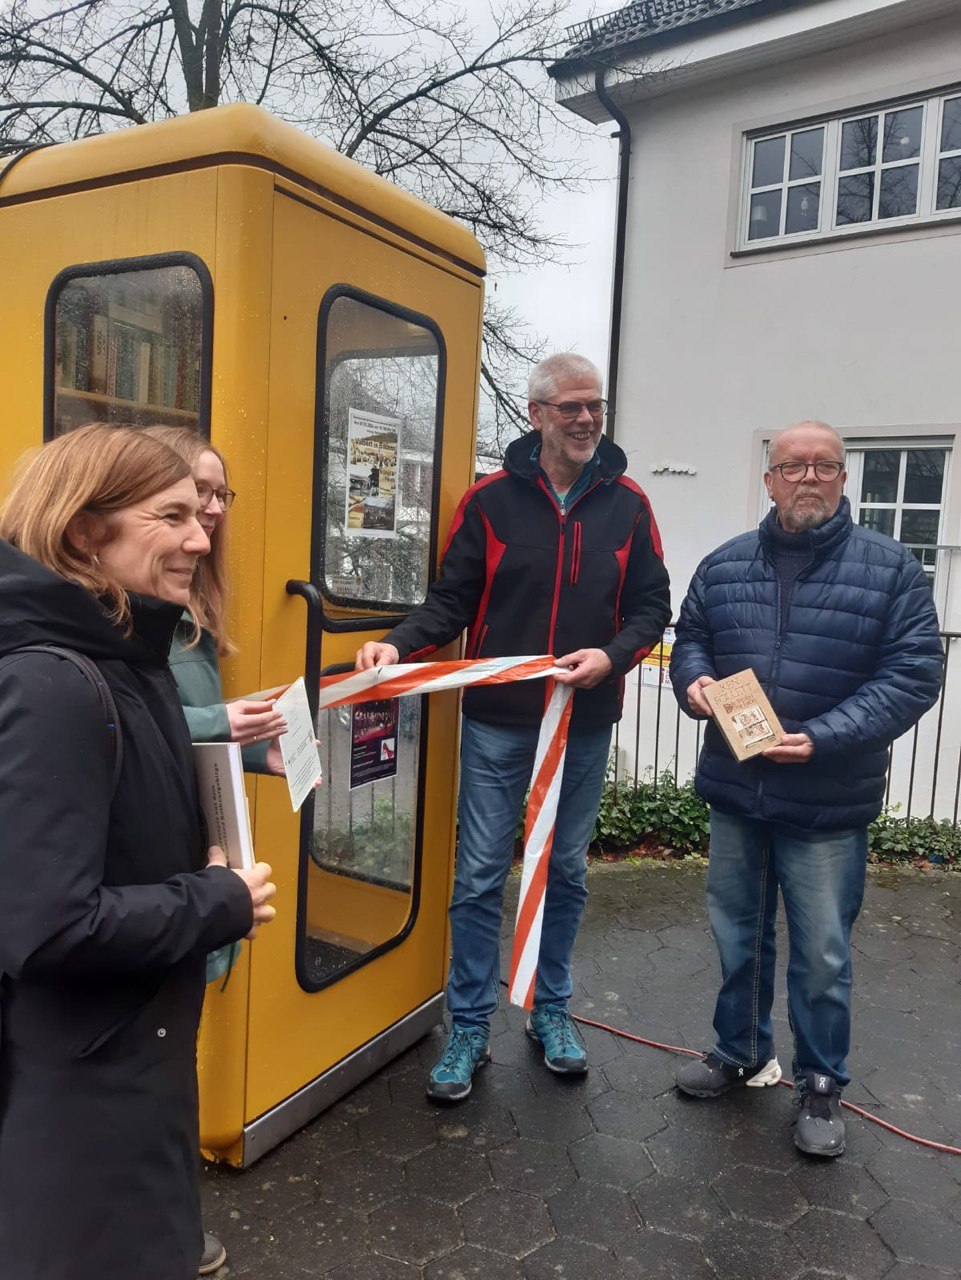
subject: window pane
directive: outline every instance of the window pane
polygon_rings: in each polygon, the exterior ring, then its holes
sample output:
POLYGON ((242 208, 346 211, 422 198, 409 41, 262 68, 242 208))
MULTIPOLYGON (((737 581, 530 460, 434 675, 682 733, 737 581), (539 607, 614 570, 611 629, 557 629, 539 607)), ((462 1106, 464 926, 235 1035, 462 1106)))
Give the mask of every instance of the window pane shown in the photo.
POLYGON ((415 864, 421 724, 421 698, 407 697, 391 701, 323 710, 318 717, 317 732, 324 758, 325 784, 313 797, 313 830, 307 869, 305 910, 299 926, 303 932, 303 983, 314 990, 402 932, 413 907, 412 883, 415 864))
POLYGON ((874 172, 839 178, 836 222, 840 225, 870 221, 873 215, 874 172))
POLYGON ((879 503, 896 502, 897 496, 899 471, 901 454, 899 450, 870 450, 865 452, 864 456, 861 503, 879 503))
POLYGON ((784 156, 785 136, 756 141, 754 145, 752 184, 753 188, 780 184, 784 179, 784 156))
POLYGON ((94 420, 139 425, 161 422, 196 426, 200 407, 202 288, 197 272, 184 264, 166 267, 74 278, 65 283, 57 298, 55 331, 56 389, 54 433, 59 434, 94 420))
POLYGON ((917 207, 918 165, 907 165, 881 170, 878 215, 879 219, 907 216, 915 213, 917 207))
POLYGON ((940 150, 943 152, 961 150, 961 97, 946 100, 943 109, 940 150))
POLYGON ((752 195, 751 200, 748 240, 755 240, 779 235, 780 229, 781 190, 752 195))
POLYGON ((923 109, 920 105, 904 110, 886 113, 884 120, 884 132, 882 154, 882 162, 897 161, 919 156, 920 150, 923 109))
POLYGON ((327 327, 326 405, 316 448, 327 453, 327 486, 323 547, 317 573, 327 595, 336 601, 409 606, 422 601, 427 590, 432 519, 431 501, 437 432, 438 356, 436 339, 428 329, 383 309, 349 297, 340 297, 331 305, 327 327))
POLYGON ((874 165, 876 156, 878 120, 878 116, 871 116, 844 122, 842 126, 840 169, 845 171, 874 165))
POLYGON ((859 516, 858 523, 864 528, 893 537, 895 515, 895 511, 891 509, 875 509, 862 507, 859 516))
POLYGON ((957 208, 961 207, 961 157, 950 157, 943 159, 940 163, 936 207, 940 209, 957 208))
POLYGON ((945 450, 909 450, 907 454, 904 493, 904 503, 922 503, 941 504, 942 498, 945 458, 945 450))
POLYGON ((931 546, 937 544, 940 512, 936 510, 904 510, 902 514, 900 541, 905 544, 931 546))
POLYGON ((790 187, 788 192, 785 233, 795 233, 816 230, 818 225, 820 190, 820 183, 816 183, 790 187))
POLYGON ((822 160, 824 131, 822 127, 793 134, 791 142, 789 177, 793 180, 821 175, 822 170, 822 160))

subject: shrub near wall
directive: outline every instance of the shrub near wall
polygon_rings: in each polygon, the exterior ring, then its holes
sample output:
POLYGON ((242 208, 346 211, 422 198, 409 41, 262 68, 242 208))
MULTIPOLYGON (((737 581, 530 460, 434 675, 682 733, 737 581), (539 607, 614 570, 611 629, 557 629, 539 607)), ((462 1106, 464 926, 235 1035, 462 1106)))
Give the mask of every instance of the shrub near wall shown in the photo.
MULTIPOLYGON (((695 792, 692 779, 680 785, 668 770, 655 781, 606 781, 593 837, 593 846, 605 852, 636 852, 641 845, 662 847, 679 855, 707 852, 709 836, 709 809, 695 792)), ((961 868, 961 828, 946 820, 898 816, 899 805, 884 811, 869 828, 869 852, 873 860, 961 868)))
POLYGON ((692 781, 679 785, 668 770, 657 779, 635 783, 606 781, 593 839, 603 850, 613 852, 634 849, 643 842, 652 840, 680 854, 707 851, 709 830, 708 806, 696 795, 692 781))

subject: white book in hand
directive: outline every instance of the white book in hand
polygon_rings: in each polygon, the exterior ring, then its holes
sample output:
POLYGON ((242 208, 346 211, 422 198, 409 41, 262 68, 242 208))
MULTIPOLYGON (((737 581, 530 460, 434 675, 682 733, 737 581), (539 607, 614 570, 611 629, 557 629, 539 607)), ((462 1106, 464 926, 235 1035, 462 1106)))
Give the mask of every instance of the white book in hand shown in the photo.
POLYGON ((193 749, 202 811, 207 825, 208 843, 218 845, 225 853, 229 866, 235 869, 248 869, 256 865, 245 790, 241 749, 237 743, 193 743, 193 749))

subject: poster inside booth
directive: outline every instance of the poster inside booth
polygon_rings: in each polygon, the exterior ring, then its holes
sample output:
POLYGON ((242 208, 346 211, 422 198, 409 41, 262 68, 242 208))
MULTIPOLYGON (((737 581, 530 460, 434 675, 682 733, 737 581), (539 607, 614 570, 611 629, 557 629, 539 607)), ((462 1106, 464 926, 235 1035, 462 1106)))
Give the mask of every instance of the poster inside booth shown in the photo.
POLYGON ((372 782, 395 777, 397 773, 397 751, 399 715, 397 698, 351 706, 350 790, 372 782))
POLYGON ((356 536, 390 538, 397 537, 397 487, 400 423, 398 419, 350 407, 348 411, 348 477, 345 524, 348 534, 356 536))

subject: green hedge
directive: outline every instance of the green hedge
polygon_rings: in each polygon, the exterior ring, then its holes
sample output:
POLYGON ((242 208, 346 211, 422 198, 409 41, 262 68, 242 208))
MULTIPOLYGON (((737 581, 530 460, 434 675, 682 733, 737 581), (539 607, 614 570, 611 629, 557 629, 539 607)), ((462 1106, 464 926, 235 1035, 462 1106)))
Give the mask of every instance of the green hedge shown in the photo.
MULTIPOLYGON (((594 846, 606 852, 630 852, 645 842, 655 843, 681 855, 707 852, 709 831, 708 806, 696 795, 692 781, 679 785, 670 772, 666 771, 656 780, 614 782, 610 777, 605 784, 593 839, 594 846)), ((883 812, 869 828, 869 853, 876 861, 921 863, 950 867, 961 867, 961 828, 946 820, 898 816, 899 805, 883 812)))
POLYGON ((680 854, 706 851, 708 843, 709 818, 707 805, 695 793, 692 780, 679 786, 670 772, 663 772, 659 779, 637 783, 606 780, 593 838, 606 852, 633 849, 646 839, 653 839, 680 854))

